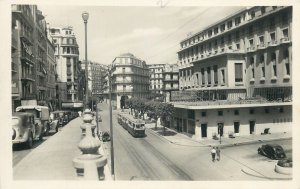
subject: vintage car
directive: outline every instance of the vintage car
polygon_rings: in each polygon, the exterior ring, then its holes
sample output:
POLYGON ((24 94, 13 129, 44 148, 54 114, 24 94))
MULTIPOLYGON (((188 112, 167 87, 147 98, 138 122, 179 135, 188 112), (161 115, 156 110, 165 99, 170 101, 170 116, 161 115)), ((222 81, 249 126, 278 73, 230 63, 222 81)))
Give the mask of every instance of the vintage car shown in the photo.
POLYGON ((49 121, 50 115, 49 108, 46 106, 31 105, 27 105, 25 106, 20 106, 16 108, 16 112, 25 112, 32 113, 34 114, 35 122, 36 123, 43 129, 43 135, 48 135, 50 130, 50 125, 49 121))
POLYGON ((106 131, 102 133, 102 140, 103 142, 110 141, 110 134, 106 131))
POLYGON ((68 123, 68 117, 67 112, 62 110, 57 110, 59 111, 54 111, 50 113, 50 118, 53 120, 57 120, 57 128, 60 127, 61 127, 68 123))
POLYGON ((280 145, 274 144, 264 144, 266 145, 262 145, 259 149, 258 147, 258 154, 264 155, 265 156, 271 159, 276 159, 274 160, 282 159, 286 158, 286 155, 283 149, 280 145))
POLYGON ((35 121, 34 114, 30 113, 21 112, 17 112, 12 114, 12 139, 13 145, 15 144, 24 143, 28 149, 32 148, 35 139, 42 139, 43 135, 43 129, 40 124, 35 123, 35 121))

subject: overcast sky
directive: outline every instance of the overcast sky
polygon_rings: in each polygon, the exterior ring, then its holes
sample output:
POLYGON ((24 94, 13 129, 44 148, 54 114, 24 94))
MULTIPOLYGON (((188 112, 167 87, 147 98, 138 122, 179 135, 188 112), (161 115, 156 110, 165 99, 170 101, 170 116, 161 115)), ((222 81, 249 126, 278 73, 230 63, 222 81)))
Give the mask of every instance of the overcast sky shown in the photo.
POLYGON ((198 6, 188 7, 181 7, 167 6, 163 8, 159 6, 140 6, 138 7, 128 6, 64 6, 44 5, 38 4, 38 8, 42 11, 46 19, 50 26, 73 26, 79 47, 80 56, 80 60, 84 59, 85 54, 84 47, 84 24, 81 15, 83 11, 89 12, 90 16, 88 22, 88 59, 97 62, 104 64, 110 64, 115 57, 123 53, 129 52, 144 60, 149 64, 170 63, 177 63, 177 52, 179 49, 179 42, 186 37, 189 32, 194 33, 223 18, 234 13, 244 7, 202 7, 198 6))

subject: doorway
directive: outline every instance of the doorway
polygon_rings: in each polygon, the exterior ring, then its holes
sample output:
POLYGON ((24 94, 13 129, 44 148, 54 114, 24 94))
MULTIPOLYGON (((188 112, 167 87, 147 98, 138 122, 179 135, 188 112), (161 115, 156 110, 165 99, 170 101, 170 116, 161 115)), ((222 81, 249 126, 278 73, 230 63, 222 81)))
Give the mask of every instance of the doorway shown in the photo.
POLYGON ((201 136, 202 138, 207 137, 207 124, 201 124, 201 136))
POLYGON ((221 136, 223 136, 223 133, 224 123, 219 123, 217 124, 218 126, 218 134, 221 136))
POLYGON ((239 133, 239 131, 240 123, 238 122, 234 122, 234 133, 239 133))
POLYGON ((251 120, 252 121, 249 121, 250 130, 250 134, 255 134, 255 121, 251 120))
POLYGON ((126 105, 126 100, 130 97, 126 96, 121 96, 120 103, 120 108, 122 109, 126 109, 127 108, 126 105))

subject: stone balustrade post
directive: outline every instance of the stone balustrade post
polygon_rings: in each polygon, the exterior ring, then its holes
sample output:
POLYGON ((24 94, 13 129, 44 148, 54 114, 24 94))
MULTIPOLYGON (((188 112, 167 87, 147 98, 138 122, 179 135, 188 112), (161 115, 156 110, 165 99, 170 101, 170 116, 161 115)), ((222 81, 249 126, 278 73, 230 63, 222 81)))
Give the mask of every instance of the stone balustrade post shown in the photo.
POLYGON ((91 113, 85 111, 83 118, 84 123, 80 126, 82 130, 86 131, 85 132, 85 136, 80 142, 78 146, 78 147, 82 152, 82 154, 78 156, 73 159, 73 166, 75 167, 77 175, 80 176, 84 175, 83 176, 84 179, 91 180, 104 180, 105 178, 104 172, 104 167, 107 163, 107 158, 102 155, 99 153, 99 149, 101 145, 100 141, 94 137, 94 130, 96 126, 96 125, 92 124, 93 117, 91 113))

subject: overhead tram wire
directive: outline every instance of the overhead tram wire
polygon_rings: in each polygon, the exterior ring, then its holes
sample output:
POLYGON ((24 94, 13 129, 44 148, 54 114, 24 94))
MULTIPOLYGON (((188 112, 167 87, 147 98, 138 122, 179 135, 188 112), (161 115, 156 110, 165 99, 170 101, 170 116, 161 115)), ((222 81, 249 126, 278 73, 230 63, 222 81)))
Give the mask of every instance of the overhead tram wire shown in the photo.
MULTIPOLYGON (((193 18, 189 20, 180 26, 175 30, 176 31, 172 33, 164 38, 158 42, 153 44, 152 47, 149 48, 152 49, 156 47, 154 46, 169 38, 173 35, 178 31, 185 27, 186 25, 190 23, 196 19, 200 16, 206 13, 210 8, 207 8, 198 14, 193 18)), ((151 58, 155 57, 162 52, 171 48, 173 48, 173 47, 178 45, 178 43, 176 43, 176 44, 167 48, 165 48, 157 53, 147 58, 147 59, 151 59, 151 58)))

